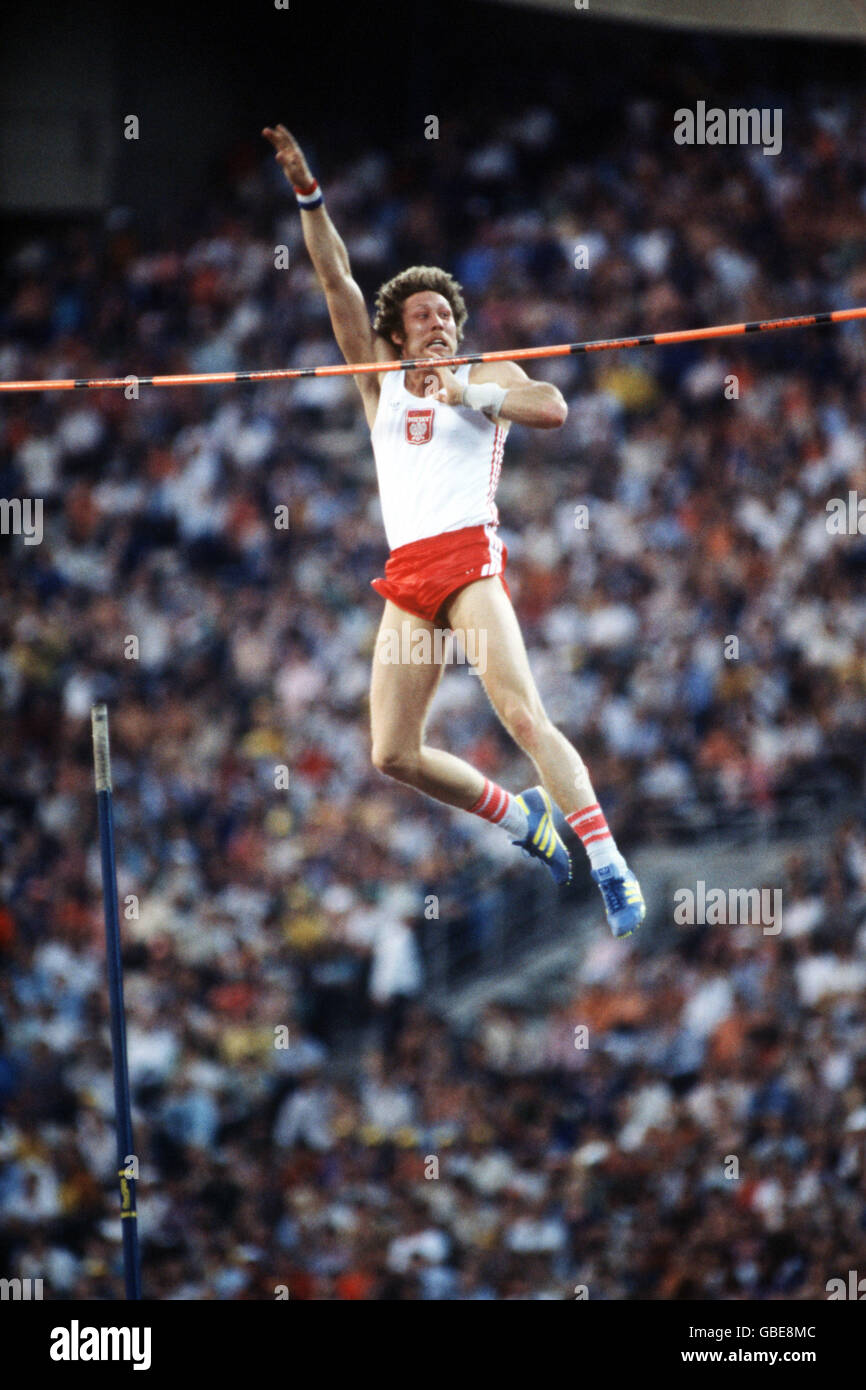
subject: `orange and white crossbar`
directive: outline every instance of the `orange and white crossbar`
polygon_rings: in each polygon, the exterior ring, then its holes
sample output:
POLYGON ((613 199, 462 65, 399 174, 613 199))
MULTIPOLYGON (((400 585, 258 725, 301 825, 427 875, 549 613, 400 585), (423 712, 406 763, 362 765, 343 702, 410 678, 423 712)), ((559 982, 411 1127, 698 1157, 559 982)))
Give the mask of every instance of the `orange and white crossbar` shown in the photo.
POLYGON ((0 381, 0 393, 29 392, 54 390, 121 389, 132 385, 166 387, 357 375, 441 366, 453 367, 468 364, 553 358, 586 353, 694 342, 751 334, 840 323, 866 318, 866 306, 812 314, 641 335, 557 345, 465 354, 448 358, 396 360, 370 363, 330 365, 312 368, 292 368, 151 376, 130 375, 110 378, 0 381))

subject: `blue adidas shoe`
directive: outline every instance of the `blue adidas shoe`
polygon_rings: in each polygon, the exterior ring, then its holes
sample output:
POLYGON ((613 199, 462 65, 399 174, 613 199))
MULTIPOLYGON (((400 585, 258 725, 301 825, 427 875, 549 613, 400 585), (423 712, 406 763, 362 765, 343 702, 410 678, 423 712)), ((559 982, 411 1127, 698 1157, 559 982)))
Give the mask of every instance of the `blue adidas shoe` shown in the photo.
POLYGON ((620 938, 630 936, 646 918, 646 905, 637 879, 626 865, 624 874, 614 865, 606 865, 599 869, 591 871, 591 877, 598 885, 602 894, 607 920, 614 936, 620 938))
POLYGON ((540 859, 550 870, 557 884, 564 885, 570 883, 572 874, 571 857, 565 845, 557 832, 554 821, 554 810, 550 797, 543 787, 537 786, 517 795, 516 801, 526 813, 529 821, 528 833, 523 840, 516 840, 511 843, 520 847, 528 856, 540 859))

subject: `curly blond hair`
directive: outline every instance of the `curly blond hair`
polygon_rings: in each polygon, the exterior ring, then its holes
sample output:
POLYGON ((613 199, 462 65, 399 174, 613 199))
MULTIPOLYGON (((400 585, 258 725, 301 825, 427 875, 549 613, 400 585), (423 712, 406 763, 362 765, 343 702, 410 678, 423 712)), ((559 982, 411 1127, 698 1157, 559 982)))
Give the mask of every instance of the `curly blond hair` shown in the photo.
POLYGON ((393 343, 393 332, 403 330, 402 307, 407 298, 416 293, 429 290, 440 294, 449 301, 454 318, 458 343, 462 340, 464 326, 468 315, 462 292, 462 286, 447 272, 437 267, 423 266, 413 266, 401 272, 380 287, 375 300, 376 311, 373 323, 374 331, 389 343, 393 343))

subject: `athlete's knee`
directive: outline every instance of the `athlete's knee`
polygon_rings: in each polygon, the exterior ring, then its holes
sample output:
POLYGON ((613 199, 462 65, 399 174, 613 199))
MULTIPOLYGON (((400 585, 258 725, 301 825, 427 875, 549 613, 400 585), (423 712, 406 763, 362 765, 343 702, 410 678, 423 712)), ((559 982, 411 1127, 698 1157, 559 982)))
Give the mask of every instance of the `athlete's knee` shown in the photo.
POLYGON ((554 726, 540 703, 517 697, 507 696, 502 703, 502 720, 507 730, 521 747, 530 751, 539 746, 554 730, 554 726))
POLYGON ((418 751, 410 747, 400 747, 392 743, 374 743, 372 750, 372 761, 375 768, 385 775, 398 781, 411 784, 417 772, 419 760, 418 751))

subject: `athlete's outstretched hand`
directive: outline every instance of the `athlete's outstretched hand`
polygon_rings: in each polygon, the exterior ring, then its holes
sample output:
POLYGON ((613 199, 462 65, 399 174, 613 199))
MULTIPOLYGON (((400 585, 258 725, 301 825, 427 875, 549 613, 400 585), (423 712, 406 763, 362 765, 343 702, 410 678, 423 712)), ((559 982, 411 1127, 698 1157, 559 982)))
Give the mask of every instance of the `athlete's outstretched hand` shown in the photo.
POLYGON ((280 124, 274 129, 267 127, 263 129, 262 134, 272 145, 276 152, 276 158, 291 185, 303 189, 312 186, 314 179, 302 150, 296 140, 284 125, 280 124))
POLYGON ((429 376, 425 380, 425 394, 432 397, 441 402, 454 406, 462 403, 462 387, 451 369, 447 367, 431 366, 429 376))

